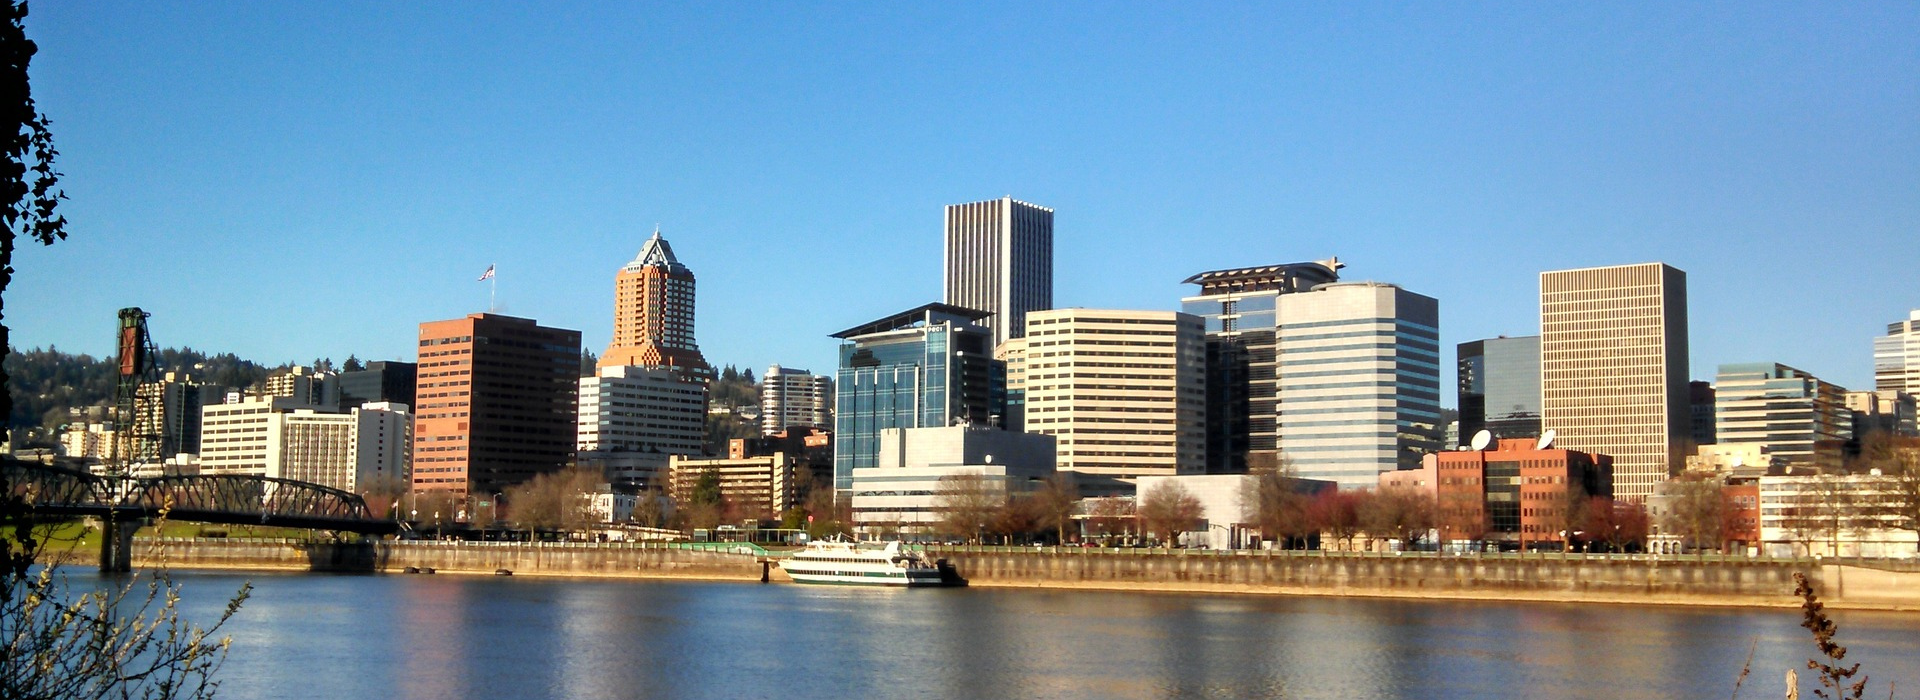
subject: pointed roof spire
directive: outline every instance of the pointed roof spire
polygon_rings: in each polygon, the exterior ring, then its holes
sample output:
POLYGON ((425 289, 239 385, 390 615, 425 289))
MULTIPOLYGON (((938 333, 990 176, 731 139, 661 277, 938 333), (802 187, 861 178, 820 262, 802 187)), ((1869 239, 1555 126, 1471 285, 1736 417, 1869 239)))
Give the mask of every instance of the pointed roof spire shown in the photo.
POLYGON ((622 268, 629 271, 650 266, 666 266, 671 274, 690 274, 689 270, 677 261, 668 242, 661 236, 658 223, 651 238, 644 243, 637 257, 622 268))

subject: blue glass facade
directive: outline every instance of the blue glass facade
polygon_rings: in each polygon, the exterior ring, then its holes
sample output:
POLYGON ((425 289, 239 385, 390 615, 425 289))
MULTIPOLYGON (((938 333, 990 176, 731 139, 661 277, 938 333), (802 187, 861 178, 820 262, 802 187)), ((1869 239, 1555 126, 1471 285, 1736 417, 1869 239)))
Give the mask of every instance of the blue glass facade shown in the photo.
POLYGON ((1462 440, 1469 440, 1481 429, 1489 430, 1496 438, 1532 438, 1540 436, 1542 408, 1539 335, 1513 338, 1498 338, 1461 343, 1457 347, 1458 386, 1460 407, 1460 435, 1462 440))
POLYGON ((874 332, 842 335, 835 401, 835 489, 846 490, 852 488, 852 469, 876 467, 882 429, 948 426, 962 420, 984 425, 994 424, 1003 417, 1005 400, 1004 364, 990 357, 988 331, 970 323, 971 318, 925 310, 915 325, 877 323, 874 332))

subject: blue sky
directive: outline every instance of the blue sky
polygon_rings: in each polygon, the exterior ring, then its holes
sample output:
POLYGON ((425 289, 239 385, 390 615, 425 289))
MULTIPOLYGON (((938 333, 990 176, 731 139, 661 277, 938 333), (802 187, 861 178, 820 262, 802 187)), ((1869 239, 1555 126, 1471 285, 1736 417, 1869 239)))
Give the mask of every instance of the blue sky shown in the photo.
POLYGON ((1718 363, 1778 360, 1855 389, 1871 387, 1871 339, 1920 303, 1920 9, 1915 3, 1455 3, 979 4, 35 3, 29 18, 35 93, 61 147, 71 240, 21 251, 7 309, 16 344, 109 353, 115 308, 146 307, 156 341, 266 360, 411 359, 417 323, 486 309, 485 267, 499 265, 499 311, 577 330, 597 353, 610 339, 613 275, 658 224, 699 280, 698 339, 711 362, 832 370, 835 330, 939 298, 941 205, 1009 195, 1055 208, 1057 306, 1176 309, 1189 273, 1340 256, 1347 278, 1392 282, 1441 300, 1443 343, 1537 332, 1539 271, 1660 260, 1690 275, 1693 377, 1709 379, 1718 363))

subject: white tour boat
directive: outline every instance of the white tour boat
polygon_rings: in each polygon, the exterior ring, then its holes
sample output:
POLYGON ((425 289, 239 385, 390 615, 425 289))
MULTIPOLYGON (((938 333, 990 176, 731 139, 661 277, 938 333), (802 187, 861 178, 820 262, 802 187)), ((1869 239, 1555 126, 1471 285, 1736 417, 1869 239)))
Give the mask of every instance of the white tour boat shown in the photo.
POLYGON ((938 567, 919 553, 905 549, 899 541, 888 542, 883 548, 864 548, 853 542, 839 541, 814 541, 803 550, 780 562, 781 568, 797 583, 918 587, 945 585, 938 567))

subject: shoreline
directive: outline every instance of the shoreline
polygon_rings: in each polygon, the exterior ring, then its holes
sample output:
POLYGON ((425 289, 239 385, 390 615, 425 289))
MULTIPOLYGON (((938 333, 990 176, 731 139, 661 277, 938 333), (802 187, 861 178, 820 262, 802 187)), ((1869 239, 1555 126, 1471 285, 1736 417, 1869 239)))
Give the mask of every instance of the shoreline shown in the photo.
MULTIPOLYGON (((1119 593, 1372 599, 1379 600, 1430 600, 1450 602, 1509 602, 1551 604, 1635 605, 1669 607, 1793 610, 1801 607, 1798 599, 1784 592, 1777 600, 1756 600, 1750 597, 1702 594, 1664 594, 1641 596, 1578 594, 1555 594, 1491 589, 1399 591, 1373 588, 1328 589, 1315 587, 1145 583, 1113 584, 1049 581, 1020 582, 984 581, 970 582, 964 587, 991 590, 1093 591, 1119 593)), ((359 572, 326 572, 298 566, 234 565, 199 564, 167 567, 171 571, 252 572, 287 574, 489 577, 556 579, 705 582, 774 585, 799 585, 779 573, 764 583, 756 576, 730 576, 636 571, 619 573, 514 571, 511 576, 503 577, 491 570, 436 568, 435 574, 407 574, 396 569, 359 572)), ((1829 610, 1920 615, 1920 606, 1864 601, 1821 600, 1829 610)))

